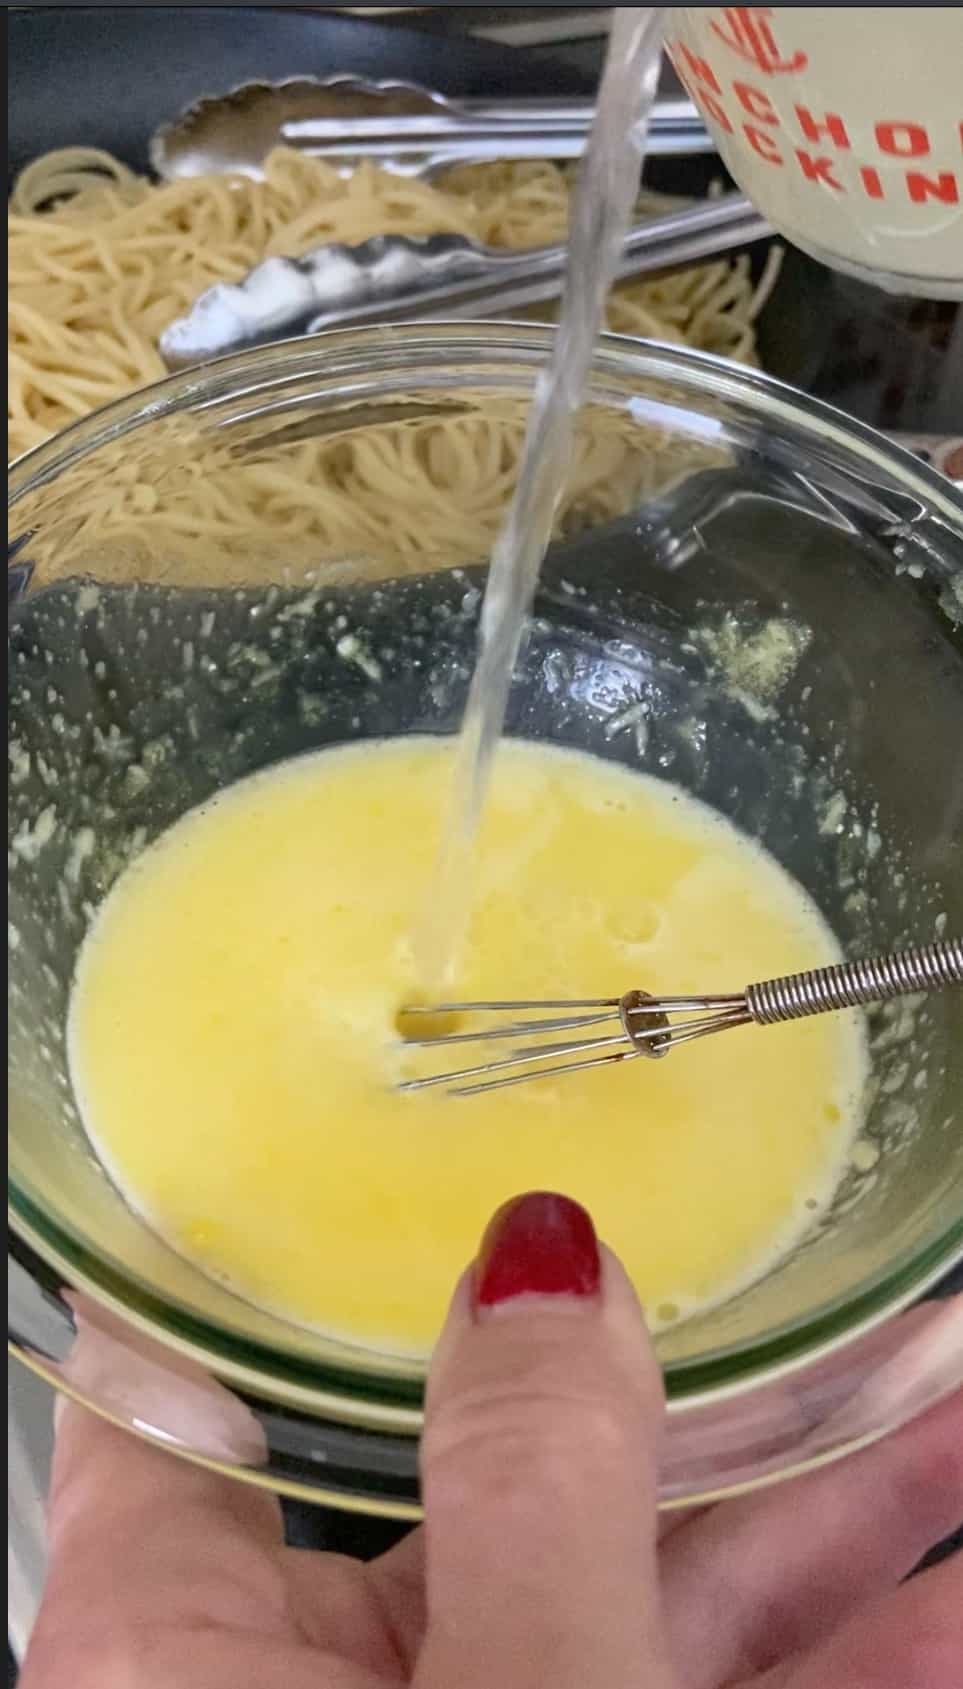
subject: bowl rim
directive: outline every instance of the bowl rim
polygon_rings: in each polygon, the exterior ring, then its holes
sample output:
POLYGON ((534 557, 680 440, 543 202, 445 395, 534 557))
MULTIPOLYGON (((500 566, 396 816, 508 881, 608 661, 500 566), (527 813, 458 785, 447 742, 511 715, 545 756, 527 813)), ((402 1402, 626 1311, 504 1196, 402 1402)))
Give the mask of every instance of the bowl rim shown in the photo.
MULTIPOLYGON (((319 374, 337 374, 336 352, 349 349, 390 354, 392 364, 400 364, 399 352, 457 347, 461 341, 490 356, 511 347, 546 357, 555 339, 553 326, 513 320, 489 321, 473 318, 340 328, 279 340, 241 352, 231 353, 171 374, 96 409, 19 456, 8 465, 8 507, 77 460, 131 430, 184 409, 210 405, 229 395, 240 398, 264 385, 264 372, 274 365, 270 386, 294 378, 305 363, 321 357, 328 366, 319 374)), ((834 443, 874 462, 888 464, 950 517, 963 517, 963 490, 891 438, 834 406, 761 371, 722 356, 658 340, 605 332, 598 337, 592 370, 605 366, 612 356, 647 379, 683 380, 701 377, 713 387, 713 397, 738 401, 750 398, 773 417, 805 419, 824 443, 834 443)))
MULTIPOLYGON (((9 464, 8 507, 52 481, 72 465, 128 434, 166 417, 252 396, 313 374, 329 383, 352 372, 385 375, 432 355, 440 367, 475 355, 496 365, 512 354, 527 366, 547 358, 555 336, 551 325, 467 320, 361 326, 279 341, 197 365, 119 398, 71 424, 9 464)), ((8 1173, 8 1219, 13 1231, 55 1270, 66 1273, 119 1312, 168 1341, 251 1381, 289 1387, 296 1398, 323 1399, 330 1411, 339 1401, 345 1414, 409 1427, 421 1404, 424 1366, 376 1372, 358 1349, 358 1366, 271 1345, 223 1327, 140 1280, 39 1208, 8 1173)), ((749 405, 761 421, 804 426, 825 452, 834 447, 897 479, 902 489, 920 496, 932 512, 963 530, 963 491, 901 446, 848 414, 777 379, 719 356, 661 342, 606 333, 599 337, 592 368, 596 380, 608 371, 682 386, 687 399, 705 395, 749 405)), ((963 1215, 923 1246, 907 1250, 863 1284, 777 1326, 751 1342, 732 1343, 665 1365, 667 1396, 680 1408, 740 1390, 846 1342, 926 1290, 963 1257, 963 1215)))

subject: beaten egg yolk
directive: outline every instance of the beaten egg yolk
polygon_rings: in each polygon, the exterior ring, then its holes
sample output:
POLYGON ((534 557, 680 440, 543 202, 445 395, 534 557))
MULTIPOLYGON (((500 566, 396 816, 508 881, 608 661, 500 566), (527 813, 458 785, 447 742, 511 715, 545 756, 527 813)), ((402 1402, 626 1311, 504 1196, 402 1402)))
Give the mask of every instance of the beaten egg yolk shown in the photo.
MULTIPOLYGON (((830 1198, 855 1131, 864 1057, 858 1020, 834 1015, 784 1027, 736 1029, 668 1054, 465 1099, 396 1088, 403 1077, 486 1058, 476 1050, 414 1051, 397 1034, 398 1009, 419 996, 411 939, 428 906, 453 764, 453 741, 411 737, 314 753, 249 778, 182 818, 125 872, 102 905, 79 959, 68 1027, 74 1080, 91 1141, 129 1203, 179 1252, 244 1298, 298 1323, 382 1352, 421 1355, 431 1347, 454 1284, 496 1206, 528 1188, 555 1188, 583 1202, 635 1281, 654 1328, 725 1297, 767 1269, 830 1198)), ((751 981, 835 960, 839 950, 821 916, 781 866, 714 812, 670 784, 564 748, 508 740, 500 748, 476 854, 473 919, 457 990, 466 999, 613 996, 634 987, 666 993, 737 991, 751 981)))

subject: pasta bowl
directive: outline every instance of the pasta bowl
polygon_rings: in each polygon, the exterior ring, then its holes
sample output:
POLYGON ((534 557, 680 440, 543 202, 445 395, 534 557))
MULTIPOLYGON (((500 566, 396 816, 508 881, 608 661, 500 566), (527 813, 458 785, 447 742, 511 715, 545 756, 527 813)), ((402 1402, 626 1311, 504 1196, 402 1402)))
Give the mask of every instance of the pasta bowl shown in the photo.
MULTIPOLYGON (((175 1254, 127 1207, 88 1146, 71 1081, 63 1033, 74 962, 93 913, 122 868, 184 811, 246 774, 303 751, 370 737, 457 730, 473 658, 484 565, 511 490, 531 388, 550 351, 551 332, 538 326, 457 323, 346 331, 270 347, 181 374, 98 412, 22 458, 11 471, 9 750, 11 1335, 16 1352, 56 1385, 140 1434, 250 1480, 340 1506, 411 1517, 418 1512, 417 1449, 425 1365, 301 1328, 247 1304, 175 1254)), ((508 732, 579 747, 685 785, 762 841, 811 893, 852 955, 963 927, 959 795, 963 787, 963 502, 950 484, 864 427, 766 377, 705 355, 609 336, 600 340, 569 478, 510 704, 508 732)), ((871 1020, 872 1075, 863 1127, 831 1210, 777 1269, 723 1305, 671 1327, 658 1339, 669 1407, 660 1496, 669 1505, 725 1494, 826 1460, 890 1429, 963 1382, 960 1303, 922 1300, 963 1255, 963 1017, 951 993, 871 1020)))

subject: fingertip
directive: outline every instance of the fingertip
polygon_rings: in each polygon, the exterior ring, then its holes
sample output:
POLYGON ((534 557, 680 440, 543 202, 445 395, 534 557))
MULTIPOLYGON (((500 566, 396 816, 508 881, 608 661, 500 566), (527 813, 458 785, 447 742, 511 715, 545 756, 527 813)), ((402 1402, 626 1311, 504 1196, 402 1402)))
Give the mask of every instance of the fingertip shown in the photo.
POLYGON ((583 1206, 569 1197, 552 1191, 531 1191, 512 1199, 497 1210, 484 1233, 475 1262, 473 1278, 473 1306, 477 1317, 516 1302, 520 1298, 569 1298, 581 1305, 597 1300, 601 1292, 601 1250, 592 1217, 583 1206))
POLYGON ((594 1371, 597 1386, 622 1394, 624 1407, 633 1402, 644 1446, 639 1449, 639 1462, 648 1470, 654 1494, 658 1453, 664 1428, 665 1404, 663 1377, 638 1293, 615 1252, 598 1240, 588 1212, 568 1199, 541 1191, 503 1205, 484 1232, 478 1258, 460 1274, 429 1369, 425 1408, 429 1428, 439 1408, 471 1378, 486 1378, 491 1389, 500 1375, 506 1388, 542 1354, 562 1376, 594 1371), (479 1297, 479 1282, 503 1294, 485 1300, 479 1297), (492 1262, 498 1246, 507 1247, 508 1259, 492 1262))
MULTIPOLYGON (((589 1294, 521 1292, 522 1287, 513 1282, 513 1294, 498 1301, 478 1302, 479 1270, 496 1221, 517 1206, 517 1201, 503 1205, 484 1232, 478 1256, 462 1271, 452 1295, 443 1327, 433 1351, 429 1373, 429 1393, 445 1371, 453 1353, 467 1331, 479 1323, 520 1315, 525 1319, 540 1309, 558 1313, 581 1309, 600 1315, 622 1353, 633 1359, 646 1384, 648 1397, 661 1408, 664 1404, 663 1379, 642 1303, 633 1283, 615 1252, 592 1233, 597 1261, 596 1281, 588 1286, 589 1294)), ((576 1276, 585 1284, 593 1277, 584 1260, 576 1263, 576 1276)), ((591 1228, 592 1222, 584 1209, 577 1209, 591 1228)), ((579 1243, 584 1255, 584 1236, 579 1243)), ((557 1225, 553 1241, 558 1244, 557 1225)))
POLYGON ((570 1200, 543 1191, 501 1209, 485 1236, 477 1262, 460 1277, 431 1366, 421 1458, 428 1544, 428 1593, 436 1640, 447 1668, 446 1642, 457 1642, 458 1658, 479 1648, 491 1673, 497 1652, 508 1680, 508 1662, 537 1657, 543 1645, 556 1657, 560 1638, 581 1682, 600 1665, 598 1635, 587 1639, 577 1616, 587 1606, 598 1613, 618 1669, 662 1636, 655 1559, 658 1454, 663 1420, 662 1381, 638 1297, 616 1256, 598 1242, 589 1215, 570 1200))

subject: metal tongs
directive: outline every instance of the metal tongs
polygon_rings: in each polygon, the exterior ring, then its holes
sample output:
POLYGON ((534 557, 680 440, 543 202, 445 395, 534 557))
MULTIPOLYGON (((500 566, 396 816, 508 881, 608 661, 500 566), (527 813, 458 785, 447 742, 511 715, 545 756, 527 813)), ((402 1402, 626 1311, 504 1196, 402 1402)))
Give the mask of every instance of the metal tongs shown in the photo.
MULTIPOLYGON (((583 100, 454 100, 411 83, 344 75, 325 79, 301 78, 274 84, 249 82, 222 96, 202 98, 156 132, 149 145, 152 168, 164 179, 232 170, 257 176, 270 149, 283 145, 347 166, 365 157, 396 173, 424 178, 455 163, 532 158, 569 159, 581 155, 594 112, 594 102, 583 100)), ((657 100, 648 126, 647 149, 649 156, 713 152, 714 146, 694 105, 684 97, 657 100)))
MULTIPOLYGON (((484 247, 464 237, 446 234, 415 238, 397 235, 378 236, 354 246, 330 243, 300 258, 268 257, 237 284, 217 283, 200 295, 188 313, 163 330, 158 347, 169 368, 176 369, 266 341, 348 324, 448 317, 493 316, 560 295, 568 249, 562 244, 518 252, 484 247)), ((768 237, 771 228, 744 196, 732 193, 638 223, 628 233, 617 278, 624 279, 687 263, 768 237)))

